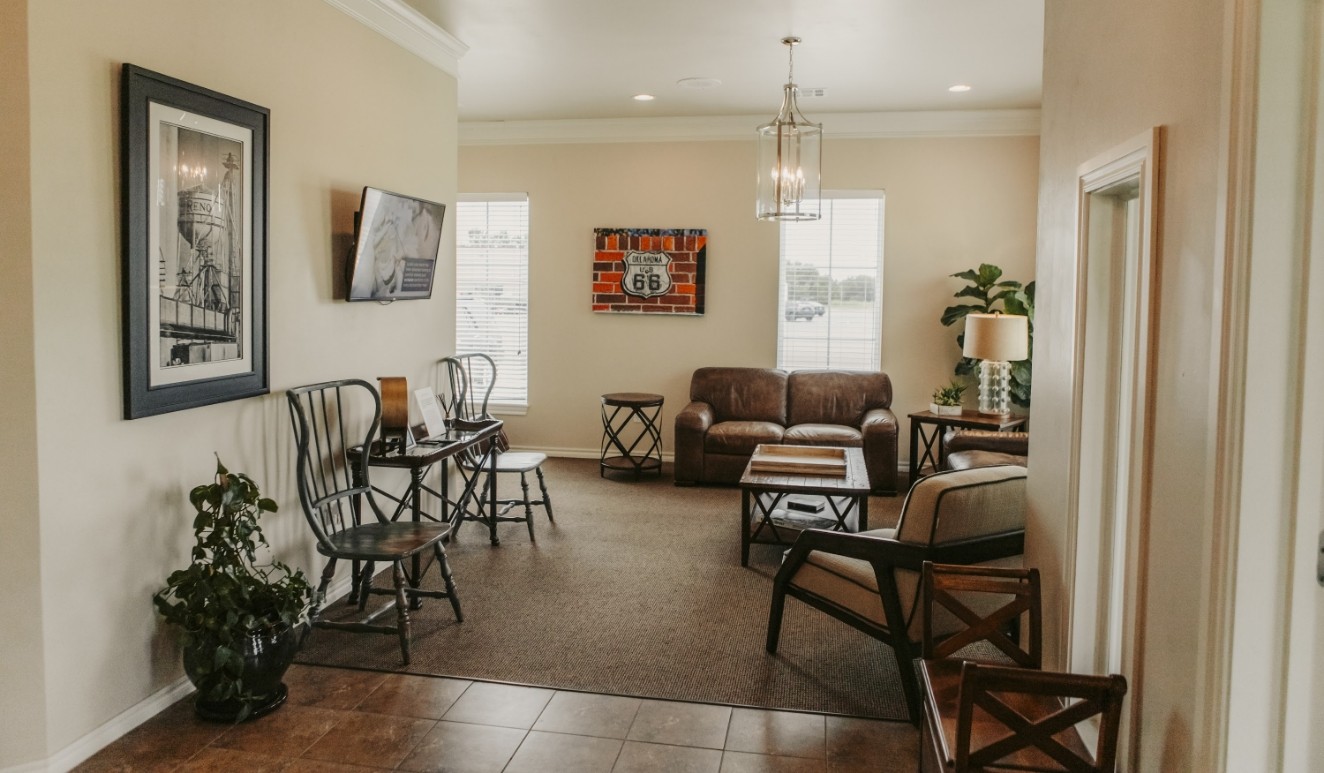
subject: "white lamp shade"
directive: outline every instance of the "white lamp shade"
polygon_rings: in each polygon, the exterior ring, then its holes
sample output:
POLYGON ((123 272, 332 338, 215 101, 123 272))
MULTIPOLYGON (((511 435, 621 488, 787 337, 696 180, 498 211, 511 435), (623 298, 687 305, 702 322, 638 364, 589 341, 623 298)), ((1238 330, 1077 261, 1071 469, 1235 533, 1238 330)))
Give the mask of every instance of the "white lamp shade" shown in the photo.
POLYGON ((1012 362, 1028 359, 1028 318, 1020 315, 988 314, 970 314, 966 316, 963 350, 964 356, 981 360, 1012 362))

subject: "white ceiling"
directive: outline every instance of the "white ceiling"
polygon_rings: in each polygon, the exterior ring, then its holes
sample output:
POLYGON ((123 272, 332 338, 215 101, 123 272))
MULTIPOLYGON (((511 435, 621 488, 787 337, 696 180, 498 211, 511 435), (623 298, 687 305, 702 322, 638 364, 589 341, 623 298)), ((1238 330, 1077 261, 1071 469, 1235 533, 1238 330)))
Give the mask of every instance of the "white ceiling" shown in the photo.
POLYGON ((405 0, 410 5, 470 47, 459 61, 459 112, 463 122, 767 114, 769 120, 776 111, 787 74, 787 54, 779 39, 795 34, 804 40, 795 50, 795 80, 801 88, 826 87, 826 97, 801 99, 801 108, 811 120, 820 113, 1038 108, 1041 92, 1043 0, 405 0), (676 81, 691 77, 717 78, 722 85, 708 90, 684 89, 676 81), (961 82, 973 88, 965 94, 950 94, 948 87, 961 82), (630 98, 641 92, 657 96, 653 102, 636 102, 630 98))

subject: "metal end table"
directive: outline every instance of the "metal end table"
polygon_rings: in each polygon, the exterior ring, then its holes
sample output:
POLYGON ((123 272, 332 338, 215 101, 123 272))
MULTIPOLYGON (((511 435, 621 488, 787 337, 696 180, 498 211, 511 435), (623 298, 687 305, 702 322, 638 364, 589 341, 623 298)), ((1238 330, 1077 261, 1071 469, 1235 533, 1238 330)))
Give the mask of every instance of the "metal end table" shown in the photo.
POLYGON ((600 460, 600 477, 605 477, 606 472, 632 472, 637 480, 644 471, 661 473, 661 457, 662 439, 659 421, 661 417, 664 399, 661 394, 624 392, 605 394, 601 396, 601 412, 603 427, 600 460), (633 423, 638 427, 638 433, 630 440, 627 432, 633 423))

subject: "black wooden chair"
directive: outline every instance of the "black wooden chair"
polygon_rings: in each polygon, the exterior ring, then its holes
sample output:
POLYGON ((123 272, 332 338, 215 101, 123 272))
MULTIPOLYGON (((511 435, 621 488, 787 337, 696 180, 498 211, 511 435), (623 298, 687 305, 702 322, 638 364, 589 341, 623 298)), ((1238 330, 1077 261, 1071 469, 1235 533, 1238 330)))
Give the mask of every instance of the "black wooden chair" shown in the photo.
POLYGON ((458 622, 464 619, 442 540, 449 535, 453 524, 432 522, 393 522, 379 509, 370 487, 368 457, 381 421, 381 400, 375 388, 366 381, 353 379, 327 382, 288 390, 287 394, 297 447, 297 485, 304 514, 317 539, 317 550, 328 558, 314 601, 313 624, 318 627, 361 632, 396 633, 399 640, 405 665, 410 663, 410 608, 418 605, 421 597, 448 598, 458 622), (320 619, 326 592, 340 559, 354 561, 355 569, 349 600, 365 612, 369 594, 390 594, 395 598, 355 621, 332 621, 320 619), (439 565, 445 590, 424 590, 419 586, 431 558, 439 565), (391 562, 393 587, 389 590, 371 588, 376 562, 391 562), (374 622, 394 607, 397 622, 393 627, 374 622), (371 517, 362 519, 364 502, 371 517))
MULTIPOLYGON (((444 373, 444 383, 439 383, 437 392, 446 412, 462 422, 491 419, 489 402, 496 380, 496 366, 491 357, 482 353, 453 355, 440 360, 438 366, 444 373)), ((499 509, 495 516, 500 520, 522 520, 526 522, 531 540, 535 538, 534 531, 533 505, 542 506, 550 522, 555 522, 542 467, 548 456, 539 452, 511 452, 506 434, 503 429, 497 439, 496 474, 518 474, 523 497, 517 499, 497 499, 499 509), (531 499, 528 475, 532 471, 536 476, 541 495, 539 499, 531 499), (523 506, 523 518, 506 518, 507 514, 517 506, 523 506)), ((472 454, 458 456, 462 471, 469 476, 479 469, 486 474, 489 467, 482 464, 477 450, 472 454)))
MULTIPOLYGON (((914 663, 915 646, 920 640, 919 590, 921 565, 927 560, 955 564, 997 563, 1001 565, 1020 565, 1024 541, 1026 469, 1016 465, 937 473, 923 478, 910 490, 896 528, 873 530, 856 534, 810 529, 800 533, 775 577, 769 615, 766 648, 771 654, 777 652, 785 599, 789 595, 889 645, 893 651, 912 722, 920 722, 920 690, 914 663)), ((953 630, 957 621, 939 618, 939 625, 953 630)))

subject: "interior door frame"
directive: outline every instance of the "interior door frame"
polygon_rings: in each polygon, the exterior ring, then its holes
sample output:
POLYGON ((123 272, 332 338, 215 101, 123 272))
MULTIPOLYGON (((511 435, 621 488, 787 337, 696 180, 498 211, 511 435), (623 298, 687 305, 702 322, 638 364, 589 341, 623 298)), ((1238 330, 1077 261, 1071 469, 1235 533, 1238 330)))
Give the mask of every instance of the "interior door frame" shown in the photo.
POLYGON ((1121 670, 1130 684, 1117 757, 1125 769, 1135 769, 1139 747, 1130 728, 1138 728, 1142 698, 1149 531, 1149 514, 1153 437, 1153 391, 1150 384, 1156 354, 1164 128, 1155 127, 1082 164, 1078 170, 1076 273, 1072 382, 1072 407, 1067 522, 1067 586, 1063 601, 1068 663, 1075 664, 1081 645, 1077 641, 1076 608, 1077 585, 1089 580, 1079 575, 1082 491, 1106 473, 1081 467, 1084 436, 1086 369, 1086 328, 1090 311, 1087 304, 1090 250, 1091 196, 1134 178, 1138 187, 1138 244, 1133 265, 1120 273, 1125 279, 1112 291, 1130 295, 1129 336, 1119 342, 1119 357, 1129 365, 1126 387, 1129 391, 1127 415, 1118 418, 1128 424, 1128 446, 1116 449, 1115 458, 1125 461, 1127 486, 1119 502, 1125 531, 1125 551, 1121 557, 1123 598, 1121 602, 1121 670))

